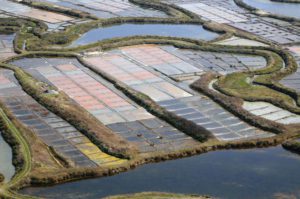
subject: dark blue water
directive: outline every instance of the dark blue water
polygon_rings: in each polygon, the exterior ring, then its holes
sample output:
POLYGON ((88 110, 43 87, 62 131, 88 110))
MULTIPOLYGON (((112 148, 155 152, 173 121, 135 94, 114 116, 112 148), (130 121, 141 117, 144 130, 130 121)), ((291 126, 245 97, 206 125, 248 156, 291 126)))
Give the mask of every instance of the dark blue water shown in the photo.
POLYGON ((300 4, 293 3, 289 3, 273 2, 269 0, 243 0, 246 4, 251 5, 251 6, 268 12, 281 15, 298 18, 300 19, 300 4))
POLYGON ((204 29, 201 25, 169 24, 122 24, 118 25, 93 29, 89 31, 83 35, 77 40, 73 42, 72 47, 76 46, 90 44, 102 40, 116 38, 141 35, 140 36, 148 35, 157 36, 164 36, 181 37, 194 39, 211 40, 217 37, 219 34, 204 29))
POLYGON ((98 198, 110 195, 130 193, 146 191, 157 191, 183 193, 189 193, 206 194, 222 198, 239 199, 249 199, 272 198, 279 195, 294 196, 300 199, 300 156, 296 155, 284 150, 280 147, 275 148, 233 151, 235 150, 214 152, 177 160, 145 165, 131 171, 110 177, 86 180, 49 187, 41 188, 27 188, 21 192, 49 198, 57 198, 63 195, 66 198, 98 198))

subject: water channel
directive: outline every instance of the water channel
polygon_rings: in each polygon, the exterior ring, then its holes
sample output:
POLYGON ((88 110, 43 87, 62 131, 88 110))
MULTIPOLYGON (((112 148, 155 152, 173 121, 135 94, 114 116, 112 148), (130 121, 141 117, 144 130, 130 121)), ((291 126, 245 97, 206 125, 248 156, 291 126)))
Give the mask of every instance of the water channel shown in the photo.
POLYGON ((289 152, 279 146, 264 149, 236 150, 218 151, 187 158, 141 166, 133 170, 115 176, 109 177, 85 180, 49 187, 37 188, 28 188, 21 191, 23 193, 50 198, 56 198, 62 195, 66 198, 99 198, 110 195, 130 193, 146 191, 157 191, 183 193, 207 194, 211 196, 229 199, 251 199, 274 198, 278 196, 300 197, 300 174, 299 170, 300 164, 300 156, 289 152))
POLYGON ((13 165, 12 164, 12 152, 11 148, 5 141, 2 136, 1 131, 0 133, 0 173, 4 175, 5 178, 5 182, 7 182, 11 179, 15 172, 15 169, 13 165))

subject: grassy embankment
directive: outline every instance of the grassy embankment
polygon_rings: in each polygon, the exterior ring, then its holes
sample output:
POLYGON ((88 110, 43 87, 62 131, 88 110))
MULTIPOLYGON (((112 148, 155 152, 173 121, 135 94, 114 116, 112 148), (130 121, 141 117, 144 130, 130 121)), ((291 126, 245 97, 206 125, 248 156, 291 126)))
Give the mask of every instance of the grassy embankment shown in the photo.
POLYGON ((299 96, 294 92, 278 83, 279 80, 286 76, 295 72, 297 65, 292 56, 282 50, 277 50, 268 55, 272 57, 267 58, 268 66, 262 69, 250 71, 241 72, 237 72, 223 76, 219 77, 217 83, 214 84, 215 88, 226 95, 238 97, 248 101, 263 101, 271 103, 277 106, 290 111, 299 115, 300 111, 300 107, 298 106, 299 96), (278 51, 281 53, 274 53, 278 51))
POLYGON ((296 153, 300 155, 300 141, 298 140, 294 140, 296 141, 288 141, 282 144, 283 147, 288 150, 292 152, 296 153))
MULTIPOLYGON (((279 61, 277 61, 281 59, 276 54, 269 52, 268 53, 261 51, 255 51, 252 49, 248 49, 243 52, 245 53, 252 54, 264 55, 269 61, 269 66, 263 69, 260 69, 255 71, 251 71, 252 76, 254 72, 257 74, 266 74, 271 73, 275 71, 277 71, 282 67, 282 63, 279 61)), ((225 50, 218 46, 218 48, 211 46, 204 45, 201 49, 202 50, 207 50, 219 52, 224 52, 222 51, 228 52, 243 53, 241 50, 233 47, 231 49, 227 47, 223 47, 227 49, 228 50, 225 50)), ((190 45, 180 40, 175 42, 176 47, 177 46, 182 46, 185 48, 194 48, 195 50, 195 44, 190 45)), ((118 45, 128 45, 132 44, 132 43, 124 41, 119 43, 114 43, 114 48, 118 45)), ((239 81, 241 82, 246 78, 245 75, 237 75, 235 76, 239 76, 239 81)), ((274 96, 270 95, 274 98, 276 98, 281 95, 280 93, 271 91, 273 92, 270 93, 273 94, 274 92, 274 96)), ((108 45, 103 45, 102 48, 106 49, 111 47, 109 43, 105 43, 108 45)), ((157 39, 156 43, 171 43, 173 42, 164 41, 160 41, 157 39)), ((142 40, 139 42, 144 42, 144 44, 146 40, 142 40)), ((148 43, 154 43, 156 42, 151 41, 148 43)), ((264 89, 268 89, 262 86, 260 86, 264 89)), ((290 102, 288 97, 286 101, 290 102)), ((135 41, 134 44, 138 40, 133 40, 131 41, 135 41)), ((234 84, 230 84, 229 82, 229 85, 236 85, 234 84)), ((105 77, 105 75, 101 74, 101 75, 105 77)), ((245 89, 245 86, 241 88, 245 89)), ((248 93, 250 93, 254 90, 250 90, 252 91, 248 93)), ((253 89, 256 91, 256 88, 253 89)), ((117 80, 112 80, 115 81, 117 80)))
MULTIPOLYGON (((18 43, 19 39, 23 33, 25 35, 31 34, 33 36, 37 37, 41 36, 43 32, 47 29, 46 28, 43 24, 39 22, 35 23, 36 22, 30 22, 30 24, 24 24, 24 22, 28 22, 26 20, 16 19, 11 19, 11 20, 6 26, 6 21, 2 21, 3 26, 2 32, 6 31, 10 33, 19 30, 17 37, 15 40, 15 46, 19 46, 20 47, 15 49, 20 51, 18 53, 22 53, 24 41, 28 42, 27 40, 23 40, 22 43, 18 43), (15 24, 14 26, 14 22, 15 20, 15 24)), ((34 84, 37 82, 32 82, 30 77, 26 76, 28 75, 22 71, 15 68, 14 71, 16 76, 23 84, 22 83, 23 88, 36 97, 38 96, 41 97, 37 100, 43 101, 43 100, 47 101, 46 98, 57 98, 54 96, 43 96, 43 91, 48 88, 42 86, 40 83, 34 84), (35 95, 31 92, 36 91, 40 94, 35 94, 35 95), (35 90, 31 88, 35 88, 39 87, 40 85, 40 88, 35 90), (30 88, 31 89, 26 89, 26 88, 30 88)), ((130 151, 130 147, 126 146, 126 152, 130 151)), ((122 142, 121 144, 117 142, 117 144, 119 148, 121 147, 119 146, 123 144, 122 142)), ((85 121, 85 123, 89 123, 87 124, 93 123, 89 121, 85 121)), ((116 139, 113 135, 112 135, 114 141, 115 143, 116 139)), ((18 154, 20 155, 24 153, 19 151, 18 154)), ((8 68, 13 69, 6 65, 5 68, 8 68)), ((61 101, 67 101, 66 99, 62 99, 61 101)), ((89 128, 82 128, 90 130, 89 128)), ((82 25, 80 29, 82 29, 83 26, 82 25)), ((32 146, 34 145, 30 144, 32 148, 32 146)), ((94 139, 97 140, 101 140, 99 139, 94 139)), ((52 151, 54 150, 50 150, 48 151, 52 151)), ((95 127, 99 127, 99 124, 98 126, 95 127)), ((52 102, 54 102, 53 99, 52 102)), ((81 110, 80 113, 82 113, 81 110)), ((103 146, 103 144, 100 145, 103 146)), ((34 158, 36 158, 35 155, 34 158)), ((83 174, 78 174, 81 175, 83 174)))
POLYGON ((20 83, 22 87, 27 93, 33 97, 41 104, 67 121, 75 127, 81 132, 85 135, 97 146, 103 151, 116 156, 129 158, 136 154, 136 149, 123 139, 115 134, 110 130, 100 123, 95 118, 91 117, 88 112, 77 105, 67 96, 61 92, 57 94, 49 94, 45 91, 55 89, 42 82, 39 82, 32 78, 29 74, 26 73, 21 69, 10 65, 4 64, 1 66, 3 66, 14 71, 16 77, 20 83))
MULTIPOLYGON (((88 169, 83 170, 77 169, 69 169, 68 174, 65 172, 59 172, 54 176, 50 173, 43 173, 42 177, 40 172, 32 176, 30 184, 51 184, 63 182, 76 179, 91 177, 101 176, 106 175, 111 175, 135 167, 135 166, 149 162, 153 162, 181 157, 189 156, 194 154, 206 152, 210 150, 213 150, 225 148, 241 148, 256 147, 260 147, 277 144, 285 139, 282 137, 276 137, 278 138, 265 139, 259 140, 245 141, 225 143, 215 142, 207 142, 188 150, 165 154, 162 153, 158 154, 152 154, 147 157, 141 157, 131 161, 127 165, 120 168, 110 169, 112 170, 94 169, 96 170, 88 169)), ((17 78, 23 86, 25 84, 21 82, 25 79, 21 78, 17 78)), ((30 77, 26 76, 25 80, 31 79, 30 81, 35 81, 30 77)), ((187 48, 187 44, 183 45, 183 43, 178 42, 176 46, 181 44, 187 48)), ((37 82, 33 82, 33 85, 37 85, 41 86, 41 84, 37 82)), ((31 87, 32 90, 36 90, 36 87, 31 87)), ((167 42, 172 43, 171 40, 167 42)), ((42 57, 42 54, 38 55, 42 57)))
MULTIPOLYGON (((59 172, 54 176, 46 172, 34 175, 31 178, 31 184, 52 184, 81 178, 101 176, 106 175, 110 175, 132 168, 140 164, 188 156, 193 154, 206 152, 212 150, 228 148, 236 148, 259 147, 272 145, 280 143, 286 139, 286 138, 281 135, 280 136, 273 138, 257 140, 232 142, 228 143, 221 143, 215 142, 213 143, 207 142, 200 145, 191 150, 184 151, 167 154, 156 154, 146 157, 142 157, 139 159, 133 160, 125 166, 121 168, 88 170, 88 169, 83 170, 77 169, 69 169, 69 173, 59 172)), ((83 33, 94 27, 99 26, 98 21, 93 21, 93 22, 79 26, 74 26, 62 33, 55 34, 49 33, 41 34, 25 31, 21 33, 16 41, 17 46, 20 48, 23 44, 24 38, 28 44, 27 48, 39 50, 45 47, 50 49, 49 45, 65 45, 75 39, 83 33), (74 34, 69 30, 74 30, 76 34, 74 34), (59 38, 63 35, 63 39, 59 38)), ((196 42, 191 45, 188 41, 180 40, 174 42, 165 38, 154 37, 148 40, 145 38, 138 37, 134 38, 129 38, 123 42, 122 39, 112 40, 96 44, 96 45, 87 47, 98 47, 102 49, 108 49, 124 45, 129 45, 141 43, 175 44, 175 46, 181 46, 185 48, 193 48, 198 49, 201 42, 196 42)), ((29 76, 19 69, 19 70, 14 69, 19 81, 26 91, 32 95, 42 103, 50 109, 49 104, 55 105, 52 108, 57 111, 59 103, 67 101, 65 97, 60 101, 55 101, 57 96, 55 96, 42 98, 43 92, 44 91, 37 87, 46 88, 40 84, 36 82, 29 76), (52 98, 52 101, 44 98, 52 98), (41 90, 34 95, 33 91, 35 92, 41 90)), ((206 44, 201 47, 202 50, 212 50, 218 52, 222 52, 223 48, 219 46, 211 46, 206 44)), ((105 21, 112 24, 131 21, 131 19, 115 19, 118 21, 111 20, 105 21)), ((132 19, 141 22, 149 22, 148 19, 132 19)), ((161 19, 150 19, 150 21, 163 23, 161 19)), ((239 53, 241 48, 236 48, 227 48, 239 53)), ((174 23, 184 23, 185 20, 179 20, 175 19, 174 23)), ((146 100, 145 96, 140 96, 141 101, 146 100)), ((163 22, 170 23, 169 19, 163 22)), ((132 92, 129 90, 125 91, 126 92, 132 92)), ((68 112, 64 112, 62 116, 68 112)), ((190 20, 188 23, 192 23, 190 20)))
POLYGON ((14 193, 11 189, 17 187, 22 180, 28 175, 31 170, 31 150, 27 142, 23 136, 20 132, 9 119, 6 115, 2 109, 0 109, 0 117, 1 129, 6 136, 3 137, 5 137, 9 136, 10 140, 9 142, 12 146, 13 153, 17 154, 18 158, 16 159, 14 156, 14 164, 17 164, 16 160, 17 162, 18 160, 18 164, 16 168, 16 172, 11 181, 7 183, 1 185, 0 190, 0 197, 15 198, 19 198, 18 194, 14 193))
MULTIPOLYGON (((222 35, 218 39, 230 37, 231 33, 225 34, 226 32, 219 25, 211 23, 206 23, 193 13, 183 9, 174 5, 169 5, 162 3, 158 1, 151 1, 131 0, 131 2, 139 5, 146 8, 151 8, 163 11, 170 16, 166 18, 140 17, 120 17, 108 19, 101 19, 93 20, 89 22, 75 25, 67 27, 65 31, 62 31, 53 33, 45 32, 45 28, 32 31, 25 30, 19 31, 16 41, 16 49, 21 52, 25 40, 26 42, 26 50, 35 51, 45 50, 49 51, 50 50, 57 51, 56 47, 61 51, 67 51, 61 47, 67 47, 72 41, 78 38, 84 33, 94 28, 119 24, 124 23, 159 23, 182 24, 196 24, 203 25, 206 29, 221 33, 222 35)), ((48 4, 42 4, 43 6, 38 3, 30 2, 26 3, 35 6, 40 5, 40 8, 48 10, 50 9, 48 4)), ((68 49, 68 51, 80 50, 81 48, 72 49, 68 49)), ((107 41, 111 43, 114 41, 112 40, 107 41)), ((95 46, 99 45, 96 42, 94 45, 95 46)), ((60 8, 55 7, 56 10, 60 8)), ((90 45, 85 48, 91 47, 90 45)), ((62 9, 60 12, 64 12, 62 9)), ((63 14, 67 14, 67 12, 63 14)))
POLYGON ((0 174, 0 185, 1 185, 3 181, 4 183, 5 178, 3 174, 1 172, 0 174))
MULTIPOLYGON (((84 33, 94 28, 96 28, 127 23, 139 23, 143 24, 147 23, 172 24, 198 24, 202 26, 203 22, 199 20, 191 20, 175 18, 169 18, 165 19, 157 18, 132 18, 128 17, 126 18, 116 18, 103 20, 99 20, 86 23, 72 26, 68 27, 65 31, 61 32, 53 33, 45 33, 41 35, 34 35, 30 33, 19 34, 18 43, 17 47, 20 49, 24 42, 22 41, 26 40, 26 49, 32 51, 38 51, 42 50, 49 51, 72 51, 76 50, 76 51, 96 46, 104 42, 111 43, 115 40, 122 38, 109 39, 101 42, 96 42, 90 45, 85 46, 84 48, 82 47, 64 49, 61 47, 67 47, 70 43, 78 38, 84 33)), ((217 29, 213 31, 216 31, 222 34, 225 33, 224 31, 217 29)), ((206 29, 212 29, 211 27, 207 26, 206 29)))
POLYGON ((256 55, 263 56, 267 61, 267 66, 260 69, 237 72, 226 75, 210 74, 206 74, 192 85, 193 88, 205 94, 228 110, 249 123, 260 128, 274 132, 294 136, 298 136, 300 127, 298 124, 284 125, 279 124, 251 114, 242 108, 243 100, 250 101, 263 101, 268 102, 282 108, 298 114, 300 109, 296 102, 299 98, 297 94, 293 95, 286 91, 290 90, 279 84, 278 81, 284 77, 295 72, 296 67, 296 63, 293 57, 285 51, 277 48, 261 47, 257 48, 245 48, 240 50, 241 53, 247 53, 251 55, 256 55), (218 80, 213 85, 214 88, 219 91, 219 93, 209 88, 209 83, 214 80, 218 80), (274 85, 280 85, 281 91, 280 89, 276 89, 274 85))

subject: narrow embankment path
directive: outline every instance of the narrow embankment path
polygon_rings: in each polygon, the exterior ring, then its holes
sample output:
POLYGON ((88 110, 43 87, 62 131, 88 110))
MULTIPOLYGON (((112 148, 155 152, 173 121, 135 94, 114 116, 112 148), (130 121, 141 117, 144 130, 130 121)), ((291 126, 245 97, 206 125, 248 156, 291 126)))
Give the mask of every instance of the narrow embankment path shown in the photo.
POLYGON ((0 197, 2 194, 2 196, 10 198, 34 198, 30 196, 28 196, 20 195, 9 189, 15 186, 23 179, 27 176, 31 169, 31 153, 30 148, 27 142, 21 134, 20 132, 13 124, 6 115, 2 109, 0 109, 0 115, 5 123, 6 126, 8 126, 11 132, 17 141, 20 145, 20 151, 22 152, 24 159, 24 163, 22 168, 11 180, 11 181, 5 184, 1 187, 0 188, 0 197))

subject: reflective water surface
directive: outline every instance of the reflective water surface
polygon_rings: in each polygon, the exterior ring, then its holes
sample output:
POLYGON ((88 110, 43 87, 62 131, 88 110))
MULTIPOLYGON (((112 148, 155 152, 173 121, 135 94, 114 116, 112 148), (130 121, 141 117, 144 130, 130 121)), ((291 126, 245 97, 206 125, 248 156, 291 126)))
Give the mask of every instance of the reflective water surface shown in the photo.
POLYGON ((14 174, 15 170, 14 166, 12 164, 12 152, 11 148, 4 140, 0 131, 0 173, 4 175, 5 177, 5 182, 9 181, 14 174))
POLYGON ((289 152, 280 147, 272 147, 274 148, 245 150, 233 150, 213 152, 192 157, 177 160, 145 165, 131 171, 110 177, 85 180, 50 187, 36 188, 28 188, 22 191, 23 193, 52 198, 56 198, 62 195, 66 198, 99 198, 109 195, 148 191, 158 191, 182 193, 189 193, 206 194, 222 198, 239 199, 241 198, 246 199, 275 198, 281 196, 296 197, 300 197, 300 156, 289 152))
POLYGON ((217 37, 219 34, 204 29, 201 25, 192 25, 188 24, 184 25, 180 24, 122 24, 120 25, 116 25, 107 27, 103 27, 95 29, 89 31, 83 35, 77 40, 73 42, 71 46, 75 46, 84 45, 88 44, 107 39, 122 37, 135 36, 139 35, 164 36, 181 37, 194 39, 211 40, 217 37))
POLYGON ((300 18, 300 4, 293 3, 289 3, 275 2, 268 0, 243 0, 244 2, 253 7, 258 8, 271 13, 283 15, 291 17, 300 18))

